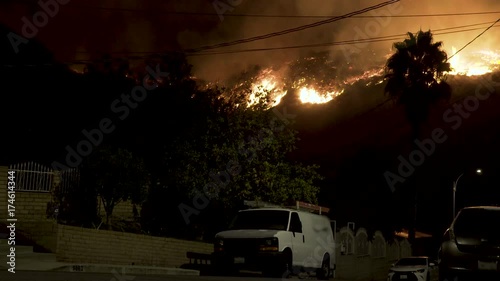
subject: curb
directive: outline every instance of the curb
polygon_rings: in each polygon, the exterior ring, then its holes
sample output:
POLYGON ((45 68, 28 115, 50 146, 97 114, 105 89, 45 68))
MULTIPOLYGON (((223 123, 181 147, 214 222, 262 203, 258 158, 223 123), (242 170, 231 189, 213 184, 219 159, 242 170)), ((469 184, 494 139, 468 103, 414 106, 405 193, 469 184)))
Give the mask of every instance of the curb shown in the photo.
POLYGON ((201 271, 195 270, 176 268, 169 268, 146 266, 131 266, 109 265, 87 264, 75 264, 73 265, 62 266, 51 270, 51 271, 66 272, 79 272, 102 273, 110 273, 118 275, 118 276, 123 275, 174 275, 195 276, 199 276, 201 271))

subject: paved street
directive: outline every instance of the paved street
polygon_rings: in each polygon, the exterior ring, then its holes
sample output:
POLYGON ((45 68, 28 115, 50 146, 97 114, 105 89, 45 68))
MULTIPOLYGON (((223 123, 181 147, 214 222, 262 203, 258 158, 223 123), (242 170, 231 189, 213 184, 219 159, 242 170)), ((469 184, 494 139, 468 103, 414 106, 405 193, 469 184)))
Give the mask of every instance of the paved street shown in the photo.
MULTIPOLYGON (((263 278, 257 275, 247 274, 243 274, 237 277, 198 276, 176 276, 172 275, 154 276, 149 275, 147 276, 141 275, 143 276, 124 275, 108 273, 88 273, 66 272, 34 271, 20 271, 14 274, 3 271, 0 274, 0 280, 11 281, 188 281, 192 280, 201 281, 214 281, 218 280, 229 281, 253 281, 251 280, 260 281, 282 280, 281 279, 263 278)), ((299 280, 297 277, 288 280, 299 280)), ((337 281, 348 281, 346 280, 342 280, 334 279, 337 281)))

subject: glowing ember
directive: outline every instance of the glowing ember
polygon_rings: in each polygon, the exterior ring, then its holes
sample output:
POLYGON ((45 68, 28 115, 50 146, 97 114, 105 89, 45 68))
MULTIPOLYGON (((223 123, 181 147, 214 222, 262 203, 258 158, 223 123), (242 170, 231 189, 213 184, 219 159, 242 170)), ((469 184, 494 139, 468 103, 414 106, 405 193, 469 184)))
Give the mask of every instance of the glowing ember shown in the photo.
MULTIPOLYGON (((462 75, 471 76, 482 75, 493 71, 496 67, 500 66, 500 54, 492 51, 486 50, 482 50, 478 52, 473 52, 472 55, 466 57, 462 57, 460 52, 453 56, 449 61, 452 68, 451 75, 462 75)), ((457 50, 453 46, 451 54, 455 54, 457 50)))
POLYGON ((299 93, 299 97, 302 103, 307 103, 320 104, 328 102, 332 100, 336 97, 343 93, 343 90, 339 92, 328 92, 324 94, 321 94, 312 88, 302 87, 304 88, 301 88, 299 93))

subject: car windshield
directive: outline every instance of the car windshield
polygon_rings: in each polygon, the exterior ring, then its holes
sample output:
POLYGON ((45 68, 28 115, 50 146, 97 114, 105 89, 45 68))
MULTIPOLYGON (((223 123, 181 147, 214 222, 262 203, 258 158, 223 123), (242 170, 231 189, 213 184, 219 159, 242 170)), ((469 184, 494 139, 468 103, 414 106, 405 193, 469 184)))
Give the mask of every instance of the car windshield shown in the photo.
POLYGON ((396 264, 398 266, 404 266, 421 265, 427 265, 427 261, 426 258, 402 258, 404 259, 400 259, 396 264))
POLYGON ((288 225, 289 215, 289 211, 279 210, 253 210, 251 211, 243 211, 238 213, 238 214, 229 228, 229 229, 233 230, 242 229, 258 229, 281 230, 286 230, 288 225))
POLYGON ((466 209, 461 211, 455 222, 454 227, 454 231, 456 235, 463 237, 478 237, 482 235, 489 235, 493 237, 500 237, 500 211, 489 210, 485 209, 466 209))

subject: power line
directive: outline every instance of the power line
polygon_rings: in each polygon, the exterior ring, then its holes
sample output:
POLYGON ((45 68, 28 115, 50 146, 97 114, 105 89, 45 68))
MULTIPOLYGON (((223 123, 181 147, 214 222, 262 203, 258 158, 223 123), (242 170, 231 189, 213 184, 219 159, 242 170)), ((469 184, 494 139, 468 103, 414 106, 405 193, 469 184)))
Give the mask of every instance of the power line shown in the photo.
POLYGON ((494 22, 494 23, 487 27, 484 31, 479 34, 474 38, 466 44, 460 49, 447 59, 448 60, 450 59, 461 51, 477 39, 481 36, 487 31, 495 25, 496 23, 500 22, 500 18, 494 22))
POLYGON ((284 30, 279 32, 275 32, 264 35, 252 37, 244 39, 228 42, 212 45, 199 47, 199 48, 184 50, 187 52, 197 52, 205 50, 213 49, 235 45, 247 43, 251 42, 270 38, 287 34, 300 31, 319 26, 330 23, 356 15, 360 14, 399 2, 401 0, 391 0, 370 7, 359 10, 340 16, 317 22, 310 24, 304 25, 294 28, 284 30))
MULTIPOLYGON (((279 47, 260 48, 237 50, 233 50, 213 52, 204 52, 192 54, 187 54, 187 56, 198 56, 211 55, 230 54, 250 52, 281 50, 289 49, 308 48, 326 47, 331 46, 350 45, 364 43, 371 43, 384 42, 396 40, 400 39, 407 34, 397 34, 399 35, 394 35, 354 40, 338 41, 326 43, 299 45, 279 47)), ((480 30, 483 28, 472 28, 470 29, 458 30, 445 32, 441 32, 433 33, 433 35, 441 35, 459 33, 480 30)), ((442 30, 449 30, 447 29, 439 29, 442 30)), ((451 29, 457 29, 455 28, 448 28, 451 29)), ((499 25, 494 27, 500 27, 499 25)))
MULTIPOLYGON (((349 45, 363 43, 385 42, 388 41, 398 40, 406 36, 406 32, 405 34, 398 34, 361 39, 329 42, 324 43, 300 45, 276 47, 272 48, 245 49, 241 50, 216 51, 212 52, 203 52, 196 54, 187 54, 187 56, 214 55, 250 52, 280 50, 286 49, 307 48, 334 46, 349 45)), ((500 27, 500 26, 493 26, 500 21, 500 19, 494 22, 488 22, 436 29, 433 31, 433 35, 438 35, 453 34, 479 30, 484 28, 475 28, 463 29, 465 28, 488 24, 492 24, 473 40, 477 39, 481 35, 490 28, 495 27, 500 27)), ((127 59, 132 60, 141 60, 151 58, 152 55, 161 55, 166 53, 164 52, 112 52, 116 54, 141 54, 143 55, 126 56, 127 59)), ((46 66, 70 64, 76 65, 81 64, 95 63, 97 61, 91 60, 75 60, 71 62, 58 64, 38 64, 16 65, 2 65, 7 67, 28 66, 46 66)), ((86 52, 77 52, 81 54, 86 52)), ((114 58, 109 60, 117 59, 119 58, 114 58)))
MULTIPOLYGON (((392 40, 396 40, 407 34, 405 33, 403 34, 398 34, 378 37, 374 37, 362 39, 350 40, 333 42, 329 43, 322 43, 306 45, 298 45, 301 46, 309 46, 316 47, 314 46, 322 47, 320 46, 339 45, 361 43, 379 42, 378 39, 389 39, 380 41, 381 42, 392 40)), ((444 28, 438 29, 434 29, 433 32, 457 29, 463 29, 456 32, 462 32, 478 30, 483 28, 467 29, 462 28, 484 25, 494 23, 494 21, 488 21, 490 22, 485 22, 444 28)), ((110 54, 145 54, 143 55, 152 54, 158 54, 165 53, 162 51, 125 51, 123 52, 107 52, 110 54)), ((215 54, 244 52, 248 50, 242 49, 244 50, 232 50, 224 51, 206 52, 202 52, 198 54, 190 54, 190 56, 202 55, 215 54)), ((93 52, 87 51, 78 51, 75 53, 88 54, 93 52)), ((284 47, 276 47, 270 49, 292 48, 296 48, 292 46, 284 47)), ((440 33, 436 35, 443 34, 449 34, 447 33, 440 33)))
MULTIPOLYGON (((490 14, 500 14, 500 10, 495 12, 481 12, 459 13, 432 14, 419 14, 397 15, 377 15, 367 16, 369 15, 361 16, 363 15, 357 16, 353 16, 350 18, 388 18, 386 17, 395 18, 404 18, 427 17, 438 17, 461 16, 483 15, 490 14)), ((267 18, 329 18, 336 15, 270 15, 248 14, 224 14, 224 17, 244 17, 267 18)), ((216 15, 215 13, 211 15, 216 15)))
MULTIPOLYGON (((139 13, 155 13, 167 15, 176 15, 183 16, 187 15, 198 16, 220 16, 216 13, 181 11, 164 11, 156 9, 143 9, 121 8, 95 6, 81 5, 69 3, 63 6, 70 8, 77 8, 91 10, 91 9, 104 11, 107 12, 116 12, 139 13)), ((485 11, 483 12, 451 13, 425 14, 392 15, 363 15, 353 16, 350 18, 384 18, 388 17, 395 18, 433 17, 467 16, 495 14, 500 14, 500 11, 485 11)), ((265 14, 224 14, 224 17, 239 17, 262 18, 312 18, 328 18, 342 16, 340 15, 285 15, 271 14, 267 15, 265 14)), ((16 2, 14 4, 30 5, 28 3, 16 2)))

